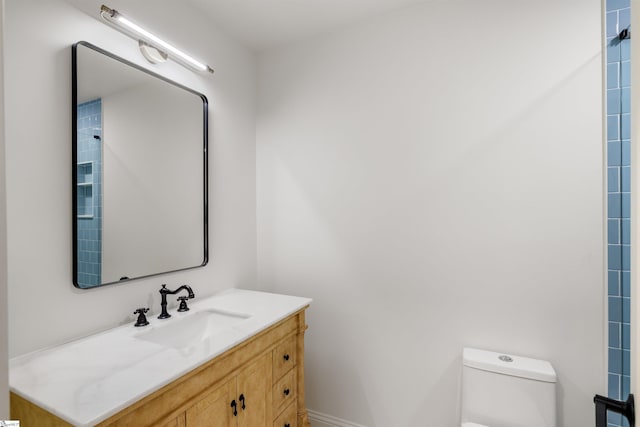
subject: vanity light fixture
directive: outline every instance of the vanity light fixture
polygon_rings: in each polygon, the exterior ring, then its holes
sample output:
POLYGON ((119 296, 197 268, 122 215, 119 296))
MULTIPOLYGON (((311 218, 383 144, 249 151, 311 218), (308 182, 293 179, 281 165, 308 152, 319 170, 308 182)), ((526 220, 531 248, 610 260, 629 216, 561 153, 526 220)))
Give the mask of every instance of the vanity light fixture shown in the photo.
POLYGON ((183 52, 133 22, 114 9, 101 5, 100 14, 105 21, 127 35, 138 40, 140 49, 143 55, 149 62, 154 63, 163 62, 169 58, 187 67, 200 72, 204 72, 213 73, 214 71, 211 67, 183 52))

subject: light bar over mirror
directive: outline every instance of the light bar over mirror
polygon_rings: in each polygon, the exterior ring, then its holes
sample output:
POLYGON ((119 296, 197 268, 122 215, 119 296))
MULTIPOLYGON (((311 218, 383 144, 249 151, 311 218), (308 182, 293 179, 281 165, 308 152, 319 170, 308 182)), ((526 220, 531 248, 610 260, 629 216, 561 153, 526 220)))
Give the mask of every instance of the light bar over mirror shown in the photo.
POLYGON ((213 73, 214 71, 211 67, 178 49, 145 29, 116 10, 105 5, 101 5, 100 14, 105 21, 125 34, 139 41, 139 45, 144 57, 152 63, 161 62, 160 58, 169 58, 182 65, 196 71, 203 72, 213 73), (152 54, 150 59, 149 48, 157 50, 157 53, 152 54))

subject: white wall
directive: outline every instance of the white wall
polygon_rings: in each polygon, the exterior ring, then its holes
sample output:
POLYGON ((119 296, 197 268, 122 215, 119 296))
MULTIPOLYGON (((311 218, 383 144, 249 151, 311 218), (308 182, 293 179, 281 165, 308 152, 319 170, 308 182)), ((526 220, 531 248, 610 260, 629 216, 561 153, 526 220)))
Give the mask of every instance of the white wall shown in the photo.
POLYGON ((158 290, 162 282, 172 286, 189 282, 201 297, 229 287, 247 287, 255 283, 255 60, 253 55, 218 31, 199 13, 181 4, 167 0, 113 1, 108 6, 119 9, 170 41, 208 62, 218 71, 213 75, 199 75, 171 62, 156 67, 146 63, 137 50, 137 43, 101 22, 98 13, 101 2, 97 0, 8 0, 6 4, 5 39, 6 71, 6 129, 8 256, 9 294, 10 352, 13 356, 109 327, 132 318, 133 308, 149 305, 155 313, 159 312, 158 290), (206 95, 210 102, 210 263, 204 268, 88 291, 73 289, 71 267, 71 45, 78 40, 85 40, 147 67, 206 95))
POLYGON ((7 346, 8 340, 7 289, 6 218, 5 154, 5 145, 4 106, 4 68, 3 64, 4 10, 4 0, 0 0, 0 419, 9 419, 8 357, 8 350, 7 346))
POLYGON ((599 0, 523 2, 466 0, 455 2, 429 2, 319 37, 262 53, 259 59, 257 148, 258 276, 262 285, 279 292, 309 296, 315 299, 308 313, 307 352, 307 405, 313 410, 370 427, 453 426, 458 422, 459 381, 462 347, 473 346, 551 360, 558 373, 559 426, 593 425, 593 394, 605 392, 603 189, 601 12, 599 0))

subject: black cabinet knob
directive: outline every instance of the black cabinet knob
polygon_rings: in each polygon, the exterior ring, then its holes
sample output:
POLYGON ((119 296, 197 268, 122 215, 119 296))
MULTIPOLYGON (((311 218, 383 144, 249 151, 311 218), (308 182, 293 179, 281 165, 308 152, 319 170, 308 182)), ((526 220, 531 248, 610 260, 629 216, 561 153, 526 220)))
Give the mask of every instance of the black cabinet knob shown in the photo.
POLYGON ((230 405, 233 410, 233 415, 236 416, 237 416, 238 412, 237 411, 237 404, 235 400, 232 400, 231 404, 230 405))
POLYGON ((290 390, 289 388, 285 388, 283 392, 285 396, 288 396, 290 394, 290 390))
POLYGON ((289 361, 290 357, 289 354, 285 354, 283 357, 285 361, 289 361))

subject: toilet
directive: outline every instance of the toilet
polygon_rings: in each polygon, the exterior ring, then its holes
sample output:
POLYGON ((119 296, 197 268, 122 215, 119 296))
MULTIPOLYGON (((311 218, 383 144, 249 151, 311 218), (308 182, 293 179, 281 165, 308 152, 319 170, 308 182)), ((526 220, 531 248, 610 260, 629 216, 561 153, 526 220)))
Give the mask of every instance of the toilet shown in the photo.
POLYGON ((546 361, 471 348, 464 348, 463 357, 461 427, 556 427, 556 374, 550 363, 546 361))

